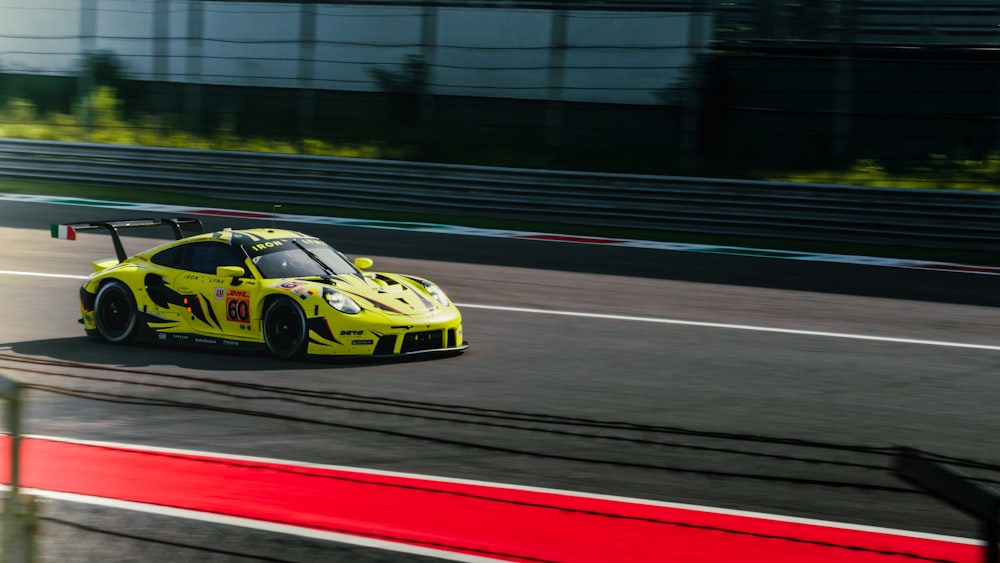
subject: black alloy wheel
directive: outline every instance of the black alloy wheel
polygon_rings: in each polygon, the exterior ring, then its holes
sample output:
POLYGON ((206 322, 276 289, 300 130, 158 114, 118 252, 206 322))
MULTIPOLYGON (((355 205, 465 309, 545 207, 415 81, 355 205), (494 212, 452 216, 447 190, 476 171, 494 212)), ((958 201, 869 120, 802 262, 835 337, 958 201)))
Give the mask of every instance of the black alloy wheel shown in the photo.
POLYGON ((308 333, 305 314, 300 306, 292 300, 287 298, 280 298, 271 302, 265 310, 263 319, 265 344, 272 354, 281 359, 289 359, 299 357, 304 354, 306 348, 308 333))
POLYGON ((114 280, 107 283, 100 288, 96 297, 94 310, 96 327, 100 335, 108 342, 117 344, 126 342, 132 339, 137 332, 138 322, 137 306, 132 292, 120 281, 114 280))

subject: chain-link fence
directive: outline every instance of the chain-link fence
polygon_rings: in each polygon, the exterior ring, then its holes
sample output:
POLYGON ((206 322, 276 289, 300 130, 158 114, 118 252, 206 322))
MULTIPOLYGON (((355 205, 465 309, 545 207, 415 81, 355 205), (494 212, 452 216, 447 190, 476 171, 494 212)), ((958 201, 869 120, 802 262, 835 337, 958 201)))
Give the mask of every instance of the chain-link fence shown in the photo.
MULTIPOLYGON (((1000 143, 1000 78, 995 47, 1000 43, 1000 5, 992 0, 763 0, 499 1, 420 0, 337 2, 256 2, 181 0, 82 0, 78 3, 45 0, 10 9, 0 23, 0 123, 0 136, 40 135, 45 138, 306 152, 347 145, 339 154, 487 164, 641 172, 751 176, 769 170, 839 167, 862 161, 890 168, 919 168, 919 174, 941 174, 939 156, 950 164, 993 158, 1000 143), (93 94, 100 85, 115 89, 111 97, 93 94)), ((995 175, 987 165, 975 172, 991 183, 995 175)))

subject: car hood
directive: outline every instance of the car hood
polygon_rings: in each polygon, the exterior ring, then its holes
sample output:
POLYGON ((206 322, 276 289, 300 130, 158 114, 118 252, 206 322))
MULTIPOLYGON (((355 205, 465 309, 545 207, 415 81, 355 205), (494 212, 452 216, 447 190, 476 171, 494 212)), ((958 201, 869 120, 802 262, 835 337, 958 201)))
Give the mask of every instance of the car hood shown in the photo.
POLYGON ((385 314, 412 317, 432 315, 443 308, 440 304, 424 291, 421 279, 398 274, 380 273, 367 273, 363 276, 349 274, 302 278, 292 278, 280 280, 273 284, 273 288, 285 290, 300 296, 316 296, 322 299, 322 288, 334 288, 348 295, 364 309, 371 311, 378 311, 385 314))

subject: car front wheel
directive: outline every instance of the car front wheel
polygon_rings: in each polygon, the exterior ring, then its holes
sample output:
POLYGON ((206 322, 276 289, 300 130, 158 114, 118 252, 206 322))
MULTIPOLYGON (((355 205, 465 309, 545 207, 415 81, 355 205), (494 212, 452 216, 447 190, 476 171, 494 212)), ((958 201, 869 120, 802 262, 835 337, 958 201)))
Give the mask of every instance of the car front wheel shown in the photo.
POLYGON ((98 332, 106 341, 117 344, 127 342, 134 337, 138 324, 138 317, 135 299, 132 293, 125 284, 116 280, 108 283, 101 287, 96 297, 94 310, 96 327, 98 332))
POLYGON ((305 351, 308 335, 305 315, 301 307, 291 299, 282 298, 272 301, 267 307, 263 315, 264 339, 267 347, 272 354, 281 359, 288 359, 301 356, 305 351))

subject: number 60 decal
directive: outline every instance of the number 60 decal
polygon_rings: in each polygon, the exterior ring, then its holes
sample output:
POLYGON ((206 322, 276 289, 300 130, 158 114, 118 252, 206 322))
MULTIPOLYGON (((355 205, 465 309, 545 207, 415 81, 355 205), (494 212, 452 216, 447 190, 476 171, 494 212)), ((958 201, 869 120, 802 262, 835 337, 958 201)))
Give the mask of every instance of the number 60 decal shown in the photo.
POLYGON ((230 294, 227 299, 226 304, 226 316, 227 320, 233 322, 250 323, 249 304, 248 296, 236 294, 230 294))

